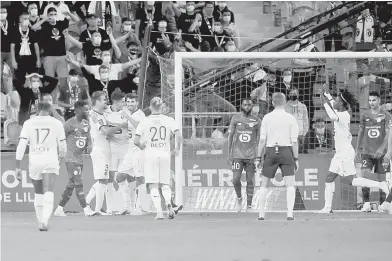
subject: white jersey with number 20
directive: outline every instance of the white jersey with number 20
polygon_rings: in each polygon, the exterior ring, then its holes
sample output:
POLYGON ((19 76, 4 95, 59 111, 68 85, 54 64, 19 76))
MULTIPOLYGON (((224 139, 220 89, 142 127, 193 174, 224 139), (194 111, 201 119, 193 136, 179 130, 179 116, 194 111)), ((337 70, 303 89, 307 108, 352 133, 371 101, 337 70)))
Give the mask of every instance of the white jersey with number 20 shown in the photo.
POLYGON ((145 151, 146 155, 151 155, 158 156, 166 154, 170 155, 170 142, 171 136, 178 128, 173 118, 161 114, 159 115, 151 115, 142 120, 139 124, 136 130, 136 135, 140 136, 142 141, 146 141, 146 146, 145 151))

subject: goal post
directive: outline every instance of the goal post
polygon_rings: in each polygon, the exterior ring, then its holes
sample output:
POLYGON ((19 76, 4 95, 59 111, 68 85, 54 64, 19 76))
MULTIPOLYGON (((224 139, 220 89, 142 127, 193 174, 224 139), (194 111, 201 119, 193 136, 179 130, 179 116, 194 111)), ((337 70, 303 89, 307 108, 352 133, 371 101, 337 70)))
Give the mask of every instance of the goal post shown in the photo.
MULTIPOLYGON (((331 52, 327 53, 311 52, 226 52, 222 53, 210 52, 176 52, 174 59, 174 89, 171 94, 161 93, 171 109, 170 115, 174 117, 177 125, 184 134, 184 144, 174 162, 176 204, 184 204, 185 211, 198 212, 229 212, 235 210, 235 195, 229 179, 231 170, 229 166, 223 166, 227 136, 223 134, 227 128, 227 120, 239 112, 238 104, 255 89, 262 85, 260 81, 248 85, 245 89, 239 82, 250 79, 247 74, 260 79, 266 76, 289 69, 301 78, 303 68, 317 68, 314 77, 299 80, 294 88, 300 89, 303 84, 312 91, 305 94, 307 100, 303 102, 307 105, 322 107, 321 102, 314 90, 327 85, 332 93, 344 89, 354 92, 360 104, 351 121, 359 122, 359 110, 366 107, 367 97, 363 102, 362 89, 376 88, 379 83, 391 93, 392 67, 392 52, 331 52), (234 102, 235 109, 227 109, 199 110, 198 106, 189 106, 196 101, 209 102, 212 108, 215 103, 223 102, 227 106, 234 102), (191 76, 184 75, 184 68, 191 67, 200 69, 191 76), (206 89, 216 93, 215 98, 209 101, 207 95, 199 95, 206 89), (205 134, 207 128, 218 130, 224 135, 205 134), (228 86, 234 89, 228 95, 228 86), (307 64, 300 61, 314 61, 307 64)), ((300 167, 303 162, 310 165, 301 169, 301 179, 296 181, 297 189, 296 209, 313 211, 322 208, 324 203, 324 181, 333 152, 317 154, 311 153, 300 156, 300 167)), ((338 202, 338 210, 354 210, 358 191, 343 182, 337 181, 334 203, 338 202)), ((267 204, 267 211, 285 211, 285 188, 282 184, 281 177, 273 179, 267 204)), ((327 118, 326 114, 311 108, 313 116, 310 121, 320 118, 327 118)), ((258 209, 257 189, 255 189, 254 210, 258 209)), ((391 106, 392 98, 384 96, 383 101, 391 106)), ((260 179, 256 173, 256 187, 260 179)), ((333 125, 329 124, 330 130, 333 133, 333 125)), ((300 93, 299 101, 305 99, 300 93)), ((357 129, 352 129, 352 133, 356 135, 357 129)))

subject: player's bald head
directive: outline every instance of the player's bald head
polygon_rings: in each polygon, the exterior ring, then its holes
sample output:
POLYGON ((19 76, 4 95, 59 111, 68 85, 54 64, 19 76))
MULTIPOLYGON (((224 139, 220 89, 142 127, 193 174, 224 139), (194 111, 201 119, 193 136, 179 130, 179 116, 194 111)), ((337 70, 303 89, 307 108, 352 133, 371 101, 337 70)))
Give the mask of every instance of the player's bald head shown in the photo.
POLYGON ((273 105, 276 107, 279 106, 284 106, 286 102, 286 98, 284 94, 279 92, 275 93, 273 93, 272 98, 273 105))

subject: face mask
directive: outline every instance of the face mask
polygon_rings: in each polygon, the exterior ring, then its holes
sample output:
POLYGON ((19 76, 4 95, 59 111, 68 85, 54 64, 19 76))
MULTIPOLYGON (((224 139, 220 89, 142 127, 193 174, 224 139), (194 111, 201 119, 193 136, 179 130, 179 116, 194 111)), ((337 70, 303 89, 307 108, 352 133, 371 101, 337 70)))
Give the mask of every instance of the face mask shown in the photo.
POLYGON ((38 9, 35 8, 30 10, 30 15, 33 16, 37 16, 38 14, 38 9))
POLYGON ((202 23, 200 20, 197 24, 198 27, 201 27, 202 23))
POLYGON ((187 12, 193 12, 194 10, 194 6, 191 5, 186 7, 187 12))
POLYGON ((108 80, 109 76, 109 73, 101 73, 100 76, 101 80, 108 80))
POLYGON ((317 134, 324 134, 325 130, 325 128, 316 128, 315 130, 317 134))
POLYGON ((231 16, 224 16, 223 19, 224 22, 230 22, 231 18, 231 16))
POLYGON ((286 83, 290 83, 292 79, 292 76, 290 75, 288 76, 284 76, 283 78, 283 82, 286 83))
POLYGON ((100 46, 101 44, 101 37, 94 37, 92 43, 96 46, 100 46))
POLYGON ((291 100, 294 101, 295 101, 299 98, 298 97, 297 95, 293 95, 292 97, 291 95, 291 100))
POLYGON ((6 13, 1 13, 0 16, 0 20, 6 20, 8 14, 6 13))
POLYGON ((123 30, 126 32, 128 32, 132 31, 132 25, 125 25, 127 26, 123 26, 123 30))
POLYGON ((106 63, 110 63, 111 61, 111 57, 109 56, 104 56, 102 59, 103 62, 106 63))
POLYGON ((33 89, 38 89, 40 87, 40 83, 38 82, 33 82, 32 81, 31 86, 33 89))
POLYGON ((214 26, 215 33, 216 32, 221 32, 221 26, 214 26))
POLYGON ((28 20, 23 20, 21 24, 23 27, 28 27, 30 25, 30 21, 28 20))
POLYGON ((74 84, 78 82, 78 77, 70 77, 69 79, 70 83, 73 83, 74 84))
POLYGON ((227 47, 227 51, 229 52, 233 52, 236 51, 236 47, 232 45, 231 45, 227 47))
POLYGON ((222 8, 224 8, 228 5, 225 3, 219 3, 219 7, 222 8))

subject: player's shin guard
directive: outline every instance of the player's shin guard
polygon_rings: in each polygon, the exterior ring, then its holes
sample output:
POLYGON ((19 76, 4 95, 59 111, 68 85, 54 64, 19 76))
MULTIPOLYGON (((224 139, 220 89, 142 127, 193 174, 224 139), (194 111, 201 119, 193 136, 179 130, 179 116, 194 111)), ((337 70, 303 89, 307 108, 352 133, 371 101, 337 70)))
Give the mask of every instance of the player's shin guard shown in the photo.
POLYGON ((333 209, 332 208, 333 197, 335 189, 335 182, 330 182, 332 183, 325 183, 325 208, 327 208, 329 210, 333 209))
POLYGON ((135 206, 136 202, 136 182, 134 181, 129 183, 130 199, 130 205, 132 209, 133 210, 135 206))
POLYGON ((146 184, 140 184, 137 189, 137 193, 136 206, 141 209, 145 211, 149 208, 148 207, 150 204, 151 203, 149 198, 147 194, 147 191, 146 184))
POLYGON ((86 201, 85 196, 83 185, 84 184, 77 184, 79 185, 75 185, 75 188, 76 196, 79 202, 81 207, 84 209, 87 205, 86 201))
POLYGON ((259 194, 260 194, 259 205, 259 217, 264 218, 265 216, 265 206, 268 194, 268 188, 260 187, 259 194))
POLYGON ((54 193, 49 191, 48 191, 44 193, 43 198, 43 211, 42 218, 42 222, 46 227, 48 224, 48 222, 53 212, 54 202, 54 193))
POLYGON ((59 203, 59 206, 63 207, 61 208, 65 207, 65 206, 72 196, 75 186, 73 181, 71 180, 70 180, 67 185, 62 195, 62 198, 59 203))
POLYGON ((363 202, 369 202, 370 198, 370 188, 366 187, 362 187, 362 196, 363 202))
POLYGON ((287 212, 288 210, 287 215, 289 217, 293 217, 293 212, 295 201, 295 188, 294 186, 290 186, 288 187, 287 188, 287 212))
POLYGON ((150 191, 151 198, 156 209, 157 213, 162 213, 161 198, 158 188, 152 188, 150 191))
POLYGON ((380 205, 383 204, 383 203, 385 200, 387 196, 385 192, 380 189, 379 193, 380 195, 380 199, 379 197, 380 203, 380 205))
POLYGON ((170 205, 171 207, 171 198, 172 192, 170 186, 166 185, 163 185, 161 189, 162 190, 162 194, 164 198, 166 205, 170 205))
POLYGON ((234 188, 238 199, 241 199, 242 198, 241 183, 240 179, 238 179, 234 178, 233 181, 233 186, 234 188))
POLYGON ((131 197, 130 193, 131 193, 128 183, 129 182, 125 180, 124 182, 118 183, 119 187, 119 190, 122 196, 123 201, 124 205, 124 210, 128 210, 129 206, 130 208, 131 197))
POLYGON ((43 209, 43 205, 44 195, 42 194, 35 194, 34 203, 35 211, 38 222, 42 222, 43 209))
POLYGON ((96 203, 95 210, 96 212, 100 212, 102 208, 105 197, 107 186, 108 185, 104 184, 98 183, 95 188, 96 199, 96 203))
POLYGON ((97 181, 91 188, 86 197, 86 203, 90 205, 91 202, 96 195, 96 190, 100 183, 97 181))
POLYGON ((254 186, 253 179, 252 181, 248 181, 247 184, 246 188, 247 198, 247 206, 252 206, 253 197, 254 193, 254 186))
POLYGON ((109 183, 107 184, 106 197, 106 204, 107 208, 106 211, 109 215, 113 210, 114 198, 114 188, 113 183, 109 183))
POLYGON ((387 196, 385 201, 389 203, 391 203, 392 201, 392 192, 390 192, 388 196, 387 196))

